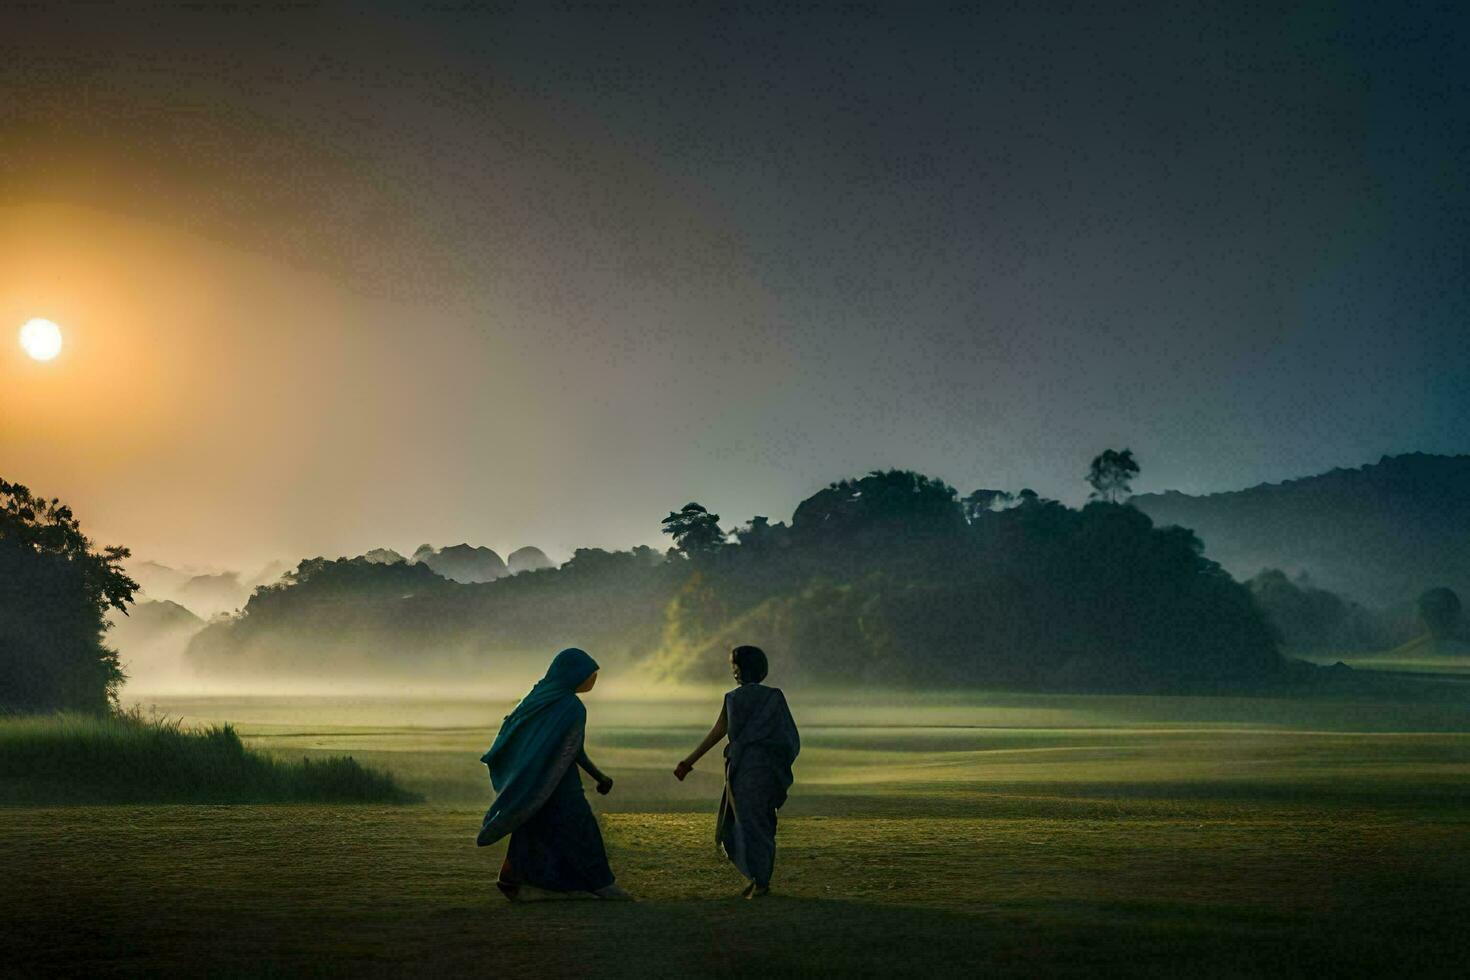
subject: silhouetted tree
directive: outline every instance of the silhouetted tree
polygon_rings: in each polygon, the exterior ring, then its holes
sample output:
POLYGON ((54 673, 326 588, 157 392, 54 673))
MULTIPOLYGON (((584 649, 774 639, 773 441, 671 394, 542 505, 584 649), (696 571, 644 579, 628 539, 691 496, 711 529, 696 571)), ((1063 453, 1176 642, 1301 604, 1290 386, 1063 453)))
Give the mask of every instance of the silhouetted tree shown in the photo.
POLYGON ((750 541, 757 541, 770 530, 770 522, 766 516, 758 515, 753 517, 747 524, 739 528, 735 532, 738 542, 743 543, 750 541))
POLYGON ((719 526, 719 515, 711 513, 698 503, 690 502, 679 511, 670 513, 662 522, 662 533, 671 535, 676 548, 687 557, 695 557, 710 554, 722 547, 726 536, 719 526))
POLYGON ((773 547, 786 529, 783 523, 772 525, 766 516, 754 516, 747 525, 737 528, 734 532, 737 542, 742 549, 748 549, 753 553, 765 552, 773 547))
POLYGON ((1120 452, 1109 449, 1093 459, 1090 466, 1087 482, 1094 488, 1090 498, 1117 504, 1131 493, 1131 480, 1138 475, 1140 469, 1130 449, 1125 449, 1120 452))
POLYGON ((283 594, 292 586, 312 583, 315 595, 372 595, 395 596, 443 586, 447 580, 426 564, 401 562, 383 563, 364 557, 329 559, 322 557, 301 560, 296 568, 286 573, 280 582, 257 589, 254 597, 283 594))
POLYGON ((121 546, 95 550, 68 506, 33 495, 26 486, 0 480, 0 708, 19 710, 50 710, 63 709, 102 712, 115 703, 117 687, 124 678, 115 653, 103 644, 108 608, 125 613, 138 587, 122 570, 121 564, 131 553, 121 546))
POLYGON ((656 566, 662 564, 665 559, 657 550, 645 545, 634 546, 630 553, 637 564, 648 567, 656 566))
POLYGON ((1442 638, 1454 635, 1458 629, 1462 614, 1462 605, 1459 596, 1450 588, 1440 587, 1426 591, 1419 597, 1417 604, 1420 617, 1428 630, 1436 637, 1442 638))
POLYGON ((569 577, 588 577, 595 578, 610 574, 616 574, 618 569, 627 567, 633 563, 647 560, 640 553, 609 551, 599 548, 579 548, 574 550, 572 557, 561 568, 569 577))
POLYGON ((961 500, 965 518, 968 522, 973 522, 985 513, 1003 508, 1012 502, 1015 498, 1009 492, 982 488, 974 491, 961 500))
POLYGON ((957 499, 956 491, 942 481, 911 471, 871 471, 866 477, 837 482, 802 502, 793 515, 792 530, 800 534, 843 535, 872 528, 888 531, 956 531, 964 525, 964 513, 957 499))

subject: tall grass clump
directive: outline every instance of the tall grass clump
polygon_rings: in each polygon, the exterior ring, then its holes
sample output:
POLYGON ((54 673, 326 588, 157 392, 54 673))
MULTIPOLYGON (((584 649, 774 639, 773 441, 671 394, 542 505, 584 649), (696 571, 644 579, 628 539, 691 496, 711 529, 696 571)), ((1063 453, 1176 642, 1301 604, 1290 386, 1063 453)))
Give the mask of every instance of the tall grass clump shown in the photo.
POLYGON ((279 760, 247 748, 231 725, 185 728, 180 721, 146 716, 136 711, 103 715, 0 715, 0 802, 141 803, 258 803, 275 802, 408 803, 421 799, 398 786, 388 774, 362 766, 349 756, 296 762, 279 760))

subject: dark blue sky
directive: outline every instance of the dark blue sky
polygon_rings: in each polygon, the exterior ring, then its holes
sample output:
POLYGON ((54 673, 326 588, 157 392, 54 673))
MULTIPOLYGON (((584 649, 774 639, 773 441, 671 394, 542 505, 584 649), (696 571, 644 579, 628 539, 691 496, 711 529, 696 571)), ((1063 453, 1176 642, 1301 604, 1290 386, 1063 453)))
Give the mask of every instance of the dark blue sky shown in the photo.
MULTIPOLYGON (((312 279, 310 305, 341 295, 292 330, 332 330, 341 356, 321 363, 309 397, 291 386, 295 414, 331 417, 304 443, 284 429, 223 467, 274 471, 314 515, 269 538, 272 550, 327 551, 461 539, 560 548, 652 540, 662 512, 697 498, 734 521, 762 512, 778 520, 826 481, 880 466, 916 467, 969 490, 984 484, 1077 499, 1088 459, 1102 447, 1131 445, 1144 465, 1143 489, 1223 490, 1411 451, 1470 452, 1470 238, 1470 17, 1464 4, 1229 4, 750 6, 724 13, 696 4, 630 14, 617 5, 556 12, 543 5, 284 9, 271 12, 44 9, 1 13, 0 205, 65 205, 176 231, 312 279), (341 413, 343 399, 413 404, 411 426, 381 409, 341 413), (428 505, 412 515, 392 504, 408 496, 428 505), (344 517, 340 499, 370 497, 344 517)), ((167 552, 163 523, 128 523, 136 505, 90 485, 81 492, 118 533, 167 552)), ((72 473, 11 430, 13 454, 49 489, 72 473)), ((19 312, 34 284, 10 278, 0 299, 19 312)))

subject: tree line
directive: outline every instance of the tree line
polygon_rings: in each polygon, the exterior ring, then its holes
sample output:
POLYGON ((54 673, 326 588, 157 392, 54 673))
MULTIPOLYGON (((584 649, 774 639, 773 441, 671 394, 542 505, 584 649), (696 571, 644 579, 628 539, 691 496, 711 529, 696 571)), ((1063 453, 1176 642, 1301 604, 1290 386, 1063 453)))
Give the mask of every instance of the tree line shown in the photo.
MULTIPOLYGON (((678 681, 718 680, 728 648, 747 641, 779 652, 790 676, 821 683, 1128 691, 1225 689, 1274 682, 1288 670, 1280 650, 1372 645, 1376 621, 1358 606, 1270 570, 1243 585, 1204 556, 1201 541, 1185 527, 1159 527, 1127 501, 1139 464, 1127 449, 1101 453, 1088 468, 1089 501, 1076 509, 1032 492, 979 488, 963 496, 940 479, 906 470, 877 471, 831 484, 797 504, 788 524, 760 516, 727 530, 707 507, 692 501, 661 520, 670 549, 578 549, 565 564, 480 584, 449 581, 424 564, 356 558, 305 559, 279 583, 257 589, 239 615, 213 622, 193 639, 187 655, 205 673, 329 677, 351 670, 409 677, 494 678, 513 658, 573 644, 597 648, 600 660, 678 681)), ((107 610, 126 611, 138 587, 122 570, 127 548, 95 548, 67 506, 0 480, 0 708, 105 710, 124 677, 116 655, 105 643, 107 610)), ((1424 594, 1419 615, 1438 634, 1454 634, 1462 619, 1457 595, 1446 589, 1424 594)))
POLYGON ((978 489, 962 496, 942 480, 905 470, 878 471, 832 483, 796 505, 789 524, 757 516, 728 530, 708 507, 692 501, 661 520, 673 547, 624 551, 578 550, 565 565, 480 584, 454 584, 412 565, 378 565, 359 559, 310 559, 279 585, 258 591, 238 618, 210 625, 189 649, 202 669, 242 675, 261 670, 307 673, 369 668, 414 675, 492 676, 513 657, 573 643, 596 648, 600 659, 675 680, 718 680, 727 648, 746 641, 782 651, 783 670, 813 682, 844 684, 954 685, 1109 690, 1201 689, 1271 680, 1283 668, 1275 634, 1246 588, 1204 557, 1199 539, 1183 528, 1159 528, 1126 502, 1138 465, 1130 450, 1099 454, 1085 475, 1093 491, 1087 505, 1072 509, 1029 490, 978 489))

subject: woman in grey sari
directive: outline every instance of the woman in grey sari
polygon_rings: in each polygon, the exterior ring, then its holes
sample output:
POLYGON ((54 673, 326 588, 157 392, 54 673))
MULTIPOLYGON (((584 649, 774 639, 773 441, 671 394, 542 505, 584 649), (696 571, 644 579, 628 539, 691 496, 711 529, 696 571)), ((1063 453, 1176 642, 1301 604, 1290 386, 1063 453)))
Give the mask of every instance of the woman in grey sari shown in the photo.
POLYGON ((676 767, 675 776, 682 781, 710 748, 729 735, 725 752, 725 784, 717 821, 716 844, 749 881, 743 895, 750 900, 768 894, 774 864, 777 811, 784 803, 793 780, 791 767, 800 749, 799 733, 781 690, 762 684, 768 670, 765 652, 754 646, 739 646, 731 652, 731 668, 738 686, 726 694, 720 715, 702 743, 676 767))

